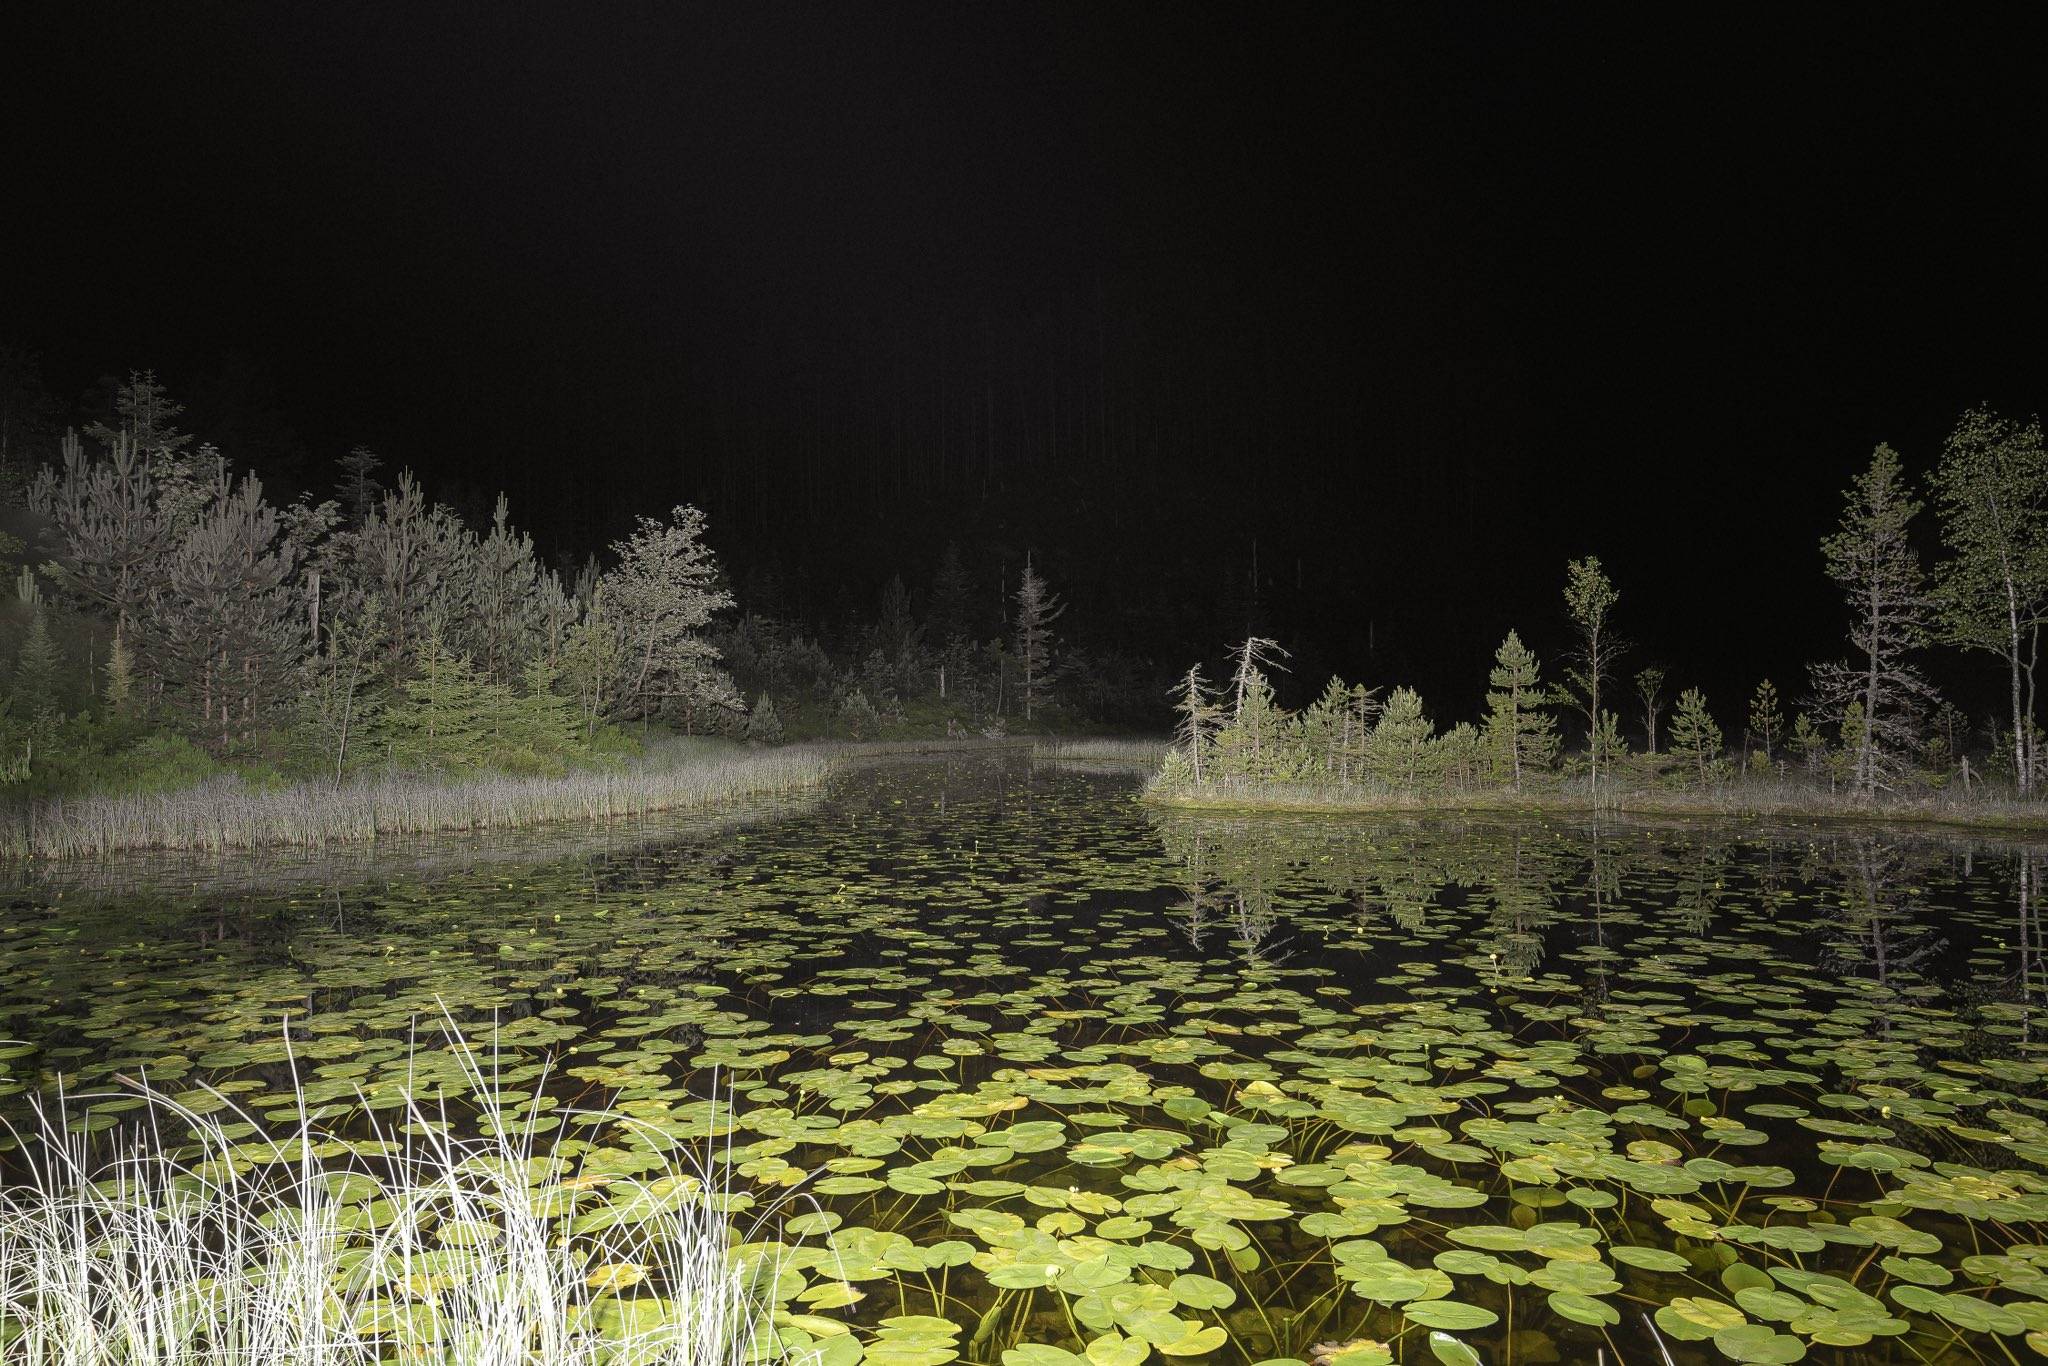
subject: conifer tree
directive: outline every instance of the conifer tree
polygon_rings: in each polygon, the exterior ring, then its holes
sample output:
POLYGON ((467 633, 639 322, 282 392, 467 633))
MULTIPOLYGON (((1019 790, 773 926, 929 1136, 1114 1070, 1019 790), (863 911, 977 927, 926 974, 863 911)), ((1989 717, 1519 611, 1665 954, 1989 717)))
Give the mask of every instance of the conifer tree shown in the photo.
POLYGON ((1027 723, 1033 716, 1035 706, 1042 705, 1057 672, 1052 625, 1065 611, 1065 606, 1050 592, 1027 556, 1016 594, 1014 627, 1015 651, 1021 676, 1020 694, 1027 723))
POLYGON ((75 434, 66 434, 60 469, 45 469, 30 489, 30 507, 53 522, 64 549, 52 568, 57 587, 76 603, 101 610, 132 634, 151 590, 160 582, 175 542, 174 529, 159 508, 157 482, 137 445, 122 435, 103 458, 88 457, 75 434))
POLYGON ((1367 743, 1365 760, 1368 773, 1382 785, 1392 790, 1412 792, 1420 788, 1429 770, 1429 746, 1435 730, 1425 713, 1422 699, 1414 690, 1397 686, 1389 695, 1367 743))
POLYGON ((204 507, 167 565, 162 581, 152 587, 141 634, 148 660, 207 738, 218 746, 261 725, 268 708, 293 690, 295 670, 304 657, 307 631, 294 592, 295 557, 282 538, 278 511, 263 499, 261 483, 251 474, 235 484, 216 463, 204 507))
POLYGON ((385 462, 367 446, 357 445, 337 462, 341 471, 339 491, 348 526, 356 529, 364 526, 376 505, 384 486, 373 476, 385 462))
POLYGON ((1777 691, 1769 678, 1760 682, 1750 703, 1748 733, 1758 746, 1767 765, 1773 761, 1778 738, 1784 731, 1784 722, 1777 691))
POLYGON ((1589 736, 1588 756, 1591 785, 1596 796, 1604 761, 1603 747, 1596 739, 1601 727, 1602 689, 1624 647, 1611 630, 1608 622, 1619 595, 1595 556, 1568 562, 1564 594, 1569 614, 1579 639, 1575 665, 1567 670, 1567 679, 1580 701, 1589 736))
POLYGON ((1205 780, 1205 767, 1222 713, 1210 691, 1199 664, 1193 665, 1172 691, 1176 721, 1174 735, 1177 745, 1188 757, 1194 781, 1198 784, 1205 780))
POLYGON ((755 703, 748 714, 745 730, 746 739, 763 744, 778 744, 783 737, 783 727, 771 696, 764 691, 758 695, 755 703))
POLYGON ((123 630, 117 625, 110 643, 108 658, 104 666, 103 698, 108 712, 115 716, 126 716, 130 711, 134 690, 134 663, 123 630))
POLYGON ((624 638, 616 623, 610 619, 606 589, 601 583, 594 590, 581 620, 570 630, 562 651, 561 676, 578 702, 587 739, 612 708, 626 659, 624 638))
POLYGON ((1545 710, 1546 694, 1541 683, 1539 661, 1511 629, 1495 655, 1495 665, 1490 673, 1485 734, 1493 749, 1498 770, 1514 790, 1519 791, 1524 777, 1551 766, 1558 744, 1554 717, 1545 710))
POLYGON ((2019 793, 2030 795, 2037 763, 2033 754, 2035 671, 2039 630, 2048 613, 2048 456, 2038 419, 2018 422, 1977 407, 1964 413, 1949 435, 1931 481, 1946 559, 1937 564, 1935 597, 1941 634, 1950 643, 1998 657, 2007 672, 2014 770, 2019 793))
POLYGON ((23 566, 18 583, 18 595, 29 611, 29 623, 15 663, 12 699, 13 709, 22 719, 33 720, 56 713, 61 672, 61 658, 49 628, 47 611, 32 571, 23 566))
POLYGON ((1665 668, 1652 665, 1638 671, 1635 677, 1637 695, 1643 711, 1646 741, 1646 753, 1654 757, 1658 751, 1659 722, 1664 706, 1663 688, 1666 678, 1665 668))
POLYGON ((1904 757, 1917 749, 1919 709, 1934 698, 1933 689, 1906 657, 1927 638, 1928 607, 1919 559, 1909 539, 1911 522, 1922 505, 1908 495, 1896 452, 1882 443, 1846 492, 1841 529, 1821 541, 1828 573, 1842 591, 1849 611, 1848 638, 1854 652, 1848 660, 1814 665, 1812 672, 1815 693, 1829 709, 1840 714, 1852 700, 1860 704, 1863 719, 1852 754, 1851 781, 1865 792, 1884 785, 1904 757))
POLYGON ((1709 711, 1702 691, 1696 687, 1684 690, 1680 695, 1672 721, 1672 741, 1674 752, 1693 761, 1698 779, 1703 783, 1708 779, 1710 768, 1720 755, 1723 739, 1721 730, 1709 711))

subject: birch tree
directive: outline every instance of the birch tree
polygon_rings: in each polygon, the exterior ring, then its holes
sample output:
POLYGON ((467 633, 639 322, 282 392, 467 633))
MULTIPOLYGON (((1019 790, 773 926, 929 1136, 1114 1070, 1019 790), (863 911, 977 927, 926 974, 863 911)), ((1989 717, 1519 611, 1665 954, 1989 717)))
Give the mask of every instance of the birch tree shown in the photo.
POLYGON ((1849 757, 1853 784, 1866 793, 1887 785, 1900 763, 1917 745, 1917 719, 1922 706, 1933 699, 1933 690, 1907 656, 1927 640, 1929 610, 1921 565, 1909 538, 1911 522, 1922 506, 1908 494, 1896 451, 1880 443, 1867 466, 1844 493, 1845 507, 1839 530, 1822 540, 1821 547, 1829 575, 1841 590, 1850 616, 1847 635, 1853 653, 1845 660, 1813 665, 1811 673, 1814 690, 1829 714, 1844 715, 1850 701, 1861 704, 1861 718, 1849 757))
POLYGON ((1947 439, 1931 483, 1946 558, 1935 566, 1935 597, 1940 633, 1947 642, 1999 658, 2007 674, 2014 769, 2020 794, 2031 795, 2036 766, 2034 724, 2035 671, 2040 627, 2048 612, 2048 460, 2038 419, 2018 422, 1977 407, 1964 413, 1947 439))

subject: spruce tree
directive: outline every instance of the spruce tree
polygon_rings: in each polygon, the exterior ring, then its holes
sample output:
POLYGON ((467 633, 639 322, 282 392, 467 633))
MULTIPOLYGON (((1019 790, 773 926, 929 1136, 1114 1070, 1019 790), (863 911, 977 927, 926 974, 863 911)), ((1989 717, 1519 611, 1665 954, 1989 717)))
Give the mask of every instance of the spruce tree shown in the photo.
POLYGON ((130 712, 134 691, 134 664, 123 630, 117 625, 111 640, 108 658, 104 666, 103 700, 110 716, 125 717, 130 712))
POLYGON ((1897 453, 1882 443, 1845 493, 1845 508, 1839 531, 1823 539, 1821 547, 1829 574, 1841 590, 1849 612, 1848 639, 1854 653, 1846 660, 1814 665, 1812 675, 1815 693, 1829 709, 1841 715, 1851 700, 1860 705, 1863 719, 1852 754, 1851 781, 1865 792, 1885 785, 1904 757, 1918 749, 1920 710, 1934 698, 1933 690, 1907 656, 1926 641, 1929 611, 1920 562, 1910 540, 1911 523, 1922 505, 1907 493, 1897 453))
POLYGON ((1065 606, 1049 590, 1027 557, 1015 598, 1014 640, 1016 657, 1021 675, 1021 696, 1025 721, 1032 720, 1035 706, 1042 706, 1058 671, 1052 625, 1065 611, 1065 606))
POLYGON ((1172 691, 1176 721, 1174 735, 1176 743, 1188 759, 1194 781, 1198 784, 1205 780, 1205 769, 1222 714, 1198 665, 1191 667, 1172 691))
POLYGON ((1555 719, 1545 708, 1547 695, 1541 684, 1539 661, 1511 629, 1495 656, 1495 667, 1490 671, 1485 733, 1494 752, 1499 773, 1519 792, 1524 777, 1551 766, 1558 748, 1555 719))
POLYGON ((1697 688, 1688 688, 1681 693, 1672 720, 1671 735, 1674 752, 1687 757, 1693 762, 1698 779, 1703 783, 1708 780, 1710 768, 1719 757, 1723 740, 1721 729, 1712 717, 1702 691, 1697 688))
MULTIPOLYGON (((31 616, 15 665, 12 697, 13 709, 22 719, 32 720, 56 713, 61 675, 61 657, 49 629, 47 612, 38 592, 28 599, 31 616)), ((34 587, 25 568, 22 576, 34 587)))

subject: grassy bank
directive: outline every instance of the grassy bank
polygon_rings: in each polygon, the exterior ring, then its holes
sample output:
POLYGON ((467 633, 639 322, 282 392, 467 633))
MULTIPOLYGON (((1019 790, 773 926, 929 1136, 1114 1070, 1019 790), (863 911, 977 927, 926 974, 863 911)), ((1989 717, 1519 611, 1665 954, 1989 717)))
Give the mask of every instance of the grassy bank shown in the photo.
POLYGON ((1069 739, 1041 738, 1033 742, 1032 758, 1043 760, 1134 765, 1155 768, 1162 762, 1171 744, 1163 739, 1121 737, 1082 737, 1069 739))
POLYGON ((535 777, 486 776, 457 780, 397 775, 259 789, 229 776, 178 791, 31 800, 0 811, 0 858, 85 858, 126 850, 210 851, 370 842, 384 837, 498 829, 557 822, 593 823, 675 810, 715 807, 741 798, 817 787, 829 767, 824 752, 807 746, 756 750, 675 741, 614 769, 535 777))
POLYGON ((1589 815, 1599 813, 1652 817, 1710 817, 1792 822, 1832 821, 2016 831, 2048 831, 2048 802, 2016 800, 2009 792, 1982 789, 1971 795, 1947 791, 1900 795, 1865 796, 1797 782, 1766 779, 1740 779, 1702 788, 1603 787, 1597 797, 1585 786, 1433 792, 1388 791, 1350 784, 1217 780, 1198 783, 1154 780, 1143 795, 1147 801, 1181 808, 1343 814, 1408 813, 1556 814, 1589 815))

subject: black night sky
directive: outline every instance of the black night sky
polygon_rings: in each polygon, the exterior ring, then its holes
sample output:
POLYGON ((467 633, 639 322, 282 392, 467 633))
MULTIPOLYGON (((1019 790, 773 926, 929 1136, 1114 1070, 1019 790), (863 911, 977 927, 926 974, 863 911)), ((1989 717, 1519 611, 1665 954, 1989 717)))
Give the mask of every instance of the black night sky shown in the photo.
POLYGON ((1640 652, 1729 695, 1840 647, 1815 544, 1875 441, 1890 440, 1920 472, 1965 404, 2043 408, 2048 209, 2038 35, 1938 7, 1697 10, 1691 18, 1610 6, 462 6, 14 6, 0 23, 6 240, 0 340, 39 352, 50 387, 68 402, 102 375, 152 365, 189 404, 193 427, 286 487, 327 482, 333 458, 362 441, 472 507, 503 487, 547 551, 578 558, 676 500, 699 502, 736 580, 821 623, 871 606, 892 573, 921 589, 947 540, 959 541, 993 599, 1028 549, 1071 604, 1066 628, 1180 663, 1256 626, 1297 649, 1299 689, 1327 674, 1417 683, 1457 714, 1476 704, 1492 648, 1511 624, 1548 652, 1561 645, 1563 560, 1598 552, 1624 592, 1621 626, 1640 652))

